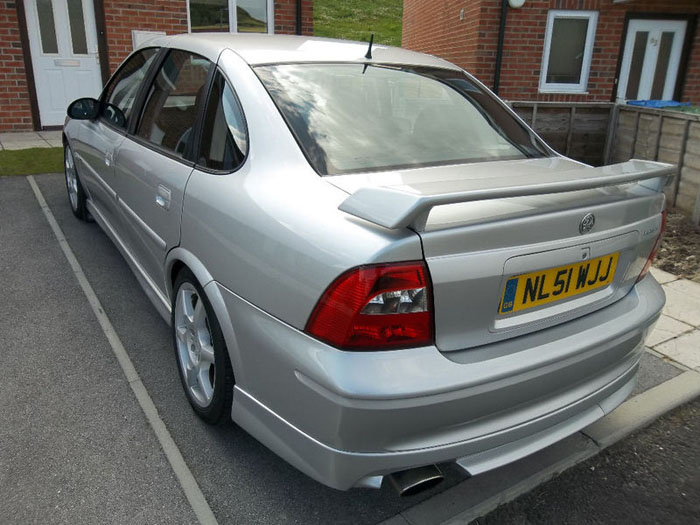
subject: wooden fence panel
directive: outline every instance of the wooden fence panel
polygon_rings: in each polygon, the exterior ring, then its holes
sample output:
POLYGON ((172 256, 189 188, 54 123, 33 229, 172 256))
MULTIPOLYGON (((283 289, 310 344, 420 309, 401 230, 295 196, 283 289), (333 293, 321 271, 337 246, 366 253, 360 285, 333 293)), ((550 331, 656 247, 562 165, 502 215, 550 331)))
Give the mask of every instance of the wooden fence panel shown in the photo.
POLYGON ((562 154, 594 166, 624 162, 632 158, 660 161, 678 165, 678 174, 675 180, 665 191, 670 204, 690 214, 695 224, 700 224, 700 115, 696 115, 667 110, 600 103, 517 102, 510 102, 514 110, 554 149, 562 154))
POLYGON ((613 129, 613 144, 607 160, 611 163, 623 162, 632 158, 661 161, 678 165, 678 172, 675 180, 665 191, 670 204, 690 214, 695 224, 700 224, 700 116, 662 109, 641 108, 630 106, 619 106, 619 117, 613 129))
POLYGON ((510 103, 513 108, 553 149, 562 154, 592 165, 602 165, 612 105, 605 103, 570 103, 548 102, 524 102, 518 101, 510 103))

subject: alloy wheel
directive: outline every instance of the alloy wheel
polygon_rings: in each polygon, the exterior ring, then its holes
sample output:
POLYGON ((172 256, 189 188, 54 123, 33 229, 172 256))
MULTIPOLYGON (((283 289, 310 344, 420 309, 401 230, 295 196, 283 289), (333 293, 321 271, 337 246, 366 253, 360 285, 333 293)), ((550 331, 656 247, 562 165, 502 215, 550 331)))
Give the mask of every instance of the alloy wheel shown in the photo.
POLYGON ((213 399, 215 384, 215 357, 212 337, 209 322, 204 304, 195 287, 190 282, 184 282, 180 287, 177 293, 174 316, 174 326, 178 360, 186 381, 186 387, 191 398, 198 406, 207 407, 213 399))

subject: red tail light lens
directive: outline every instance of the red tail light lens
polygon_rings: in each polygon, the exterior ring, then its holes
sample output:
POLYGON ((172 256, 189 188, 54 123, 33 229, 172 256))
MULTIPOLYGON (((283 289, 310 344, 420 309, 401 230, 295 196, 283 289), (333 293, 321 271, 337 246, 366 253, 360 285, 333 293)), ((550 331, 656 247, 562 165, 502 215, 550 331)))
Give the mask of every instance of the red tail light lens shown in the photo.
POLYGON ((637 282, 641 281, 647 274, 660 247, 662 241, 663 235, 666 229, 667 214, 666 210, 663 210, 662 215, 662 221, 660 231, 654 245, 646 262, 637 280, 637 282))
POLYGON ((350 350, 375 350, 404 348, 431 344, 433 340, 432 298, 427 270, 423 262, 408 262, 358 267, 347 272, 334 281, 318 302, 306 326, 307 333, 335 347, 350 350))

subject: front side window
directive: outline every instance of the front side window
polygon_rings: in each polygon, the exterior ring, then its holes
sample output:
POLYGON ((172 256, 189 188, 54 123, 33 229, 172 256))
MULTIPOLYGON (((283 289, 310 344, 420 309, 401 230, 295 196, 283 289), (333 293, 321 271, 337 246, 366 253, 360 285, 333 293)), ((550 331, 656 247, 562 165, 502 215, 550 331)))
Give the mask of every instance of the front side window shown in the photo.
POLYGON ((199 158, 196 164, 213 170, 232 171, 241 165, 247 152, 248 139, 246 126, 242 110, 234 93, 225 80, 221 73, 217 72, 214 79, 209 100, 205 111, 202 128, 202 135, 199 158))
POLYGON ((112 124, 121 127, 125 127, 131 113, 132 108, 139 89, 157 53, 158 48, 147 48, 133 54, 121 67, 104 90, 102 101, 106 104, 102 112, 102 117, 112 124), (123 118, 115 116, 114 107, 118 108, 123 113, 123 118))
POLYGON ((593 11, 565 11, 553 10, 548 13, 548 18, 539 88, 541 92, 574 92, 582 93, 586 91, 594 43, 598 13, 593 11))
POLYGON ((287 64, 272 66, 258 66, 255 70, 277 105, 307 157, 318 173, 326 175, 495 160, 520 159, 548 155, 540 141, 493 97, 461 71, 422 67, 400 67, 358 64, 287 64))
POLYGON ((205 96, 207 75, 212 63, 203 57, 184 51, 172 50, 165 59, 150 88, 136 134, 153 144, 180 157, 184 156, 193 134, 193 129, 197 116, 197 111, 205 96))
POLYGON ((273 0, 188 0, 190 19, 190 32, 208 32, 212 31, 229 32, 239 32, 272 33, 274 24, 272 20, 273 6, 273 0))

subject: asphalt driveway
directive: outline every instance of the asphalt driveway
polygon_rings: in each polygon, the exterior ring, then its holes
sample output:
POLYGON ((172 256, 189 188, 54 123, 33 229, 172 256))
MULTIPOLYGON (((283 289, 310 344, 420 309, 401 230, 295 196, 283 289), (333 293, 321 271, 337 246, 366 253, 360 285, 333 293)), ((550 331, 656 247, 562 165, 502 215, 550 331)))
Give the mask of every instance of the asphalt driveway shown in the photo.
MULTIPOLYGON (((0 312, 1 351, 0 369, 6 370, 0 386, 0 483, 4 501, 0 508, 0 523, 55 521, 114 522, 194 522, 194 516, 102 333, 25 177, 0 178, 0 266, 6 306, 0 312)), ((168 328, 148 300, 119 252, 96 224, 84 224, 73 217, 67 202, 63 178, 54 174, 34 177, 57 221, 122 342, 141 379, 220 523, 377 523, 431 496, 432 491, 410 499, 398 499, 392 489, 340 492, 325 487, 298 472, 232 423, 214 427, 203 424, 191 411, 180 385, 168 328)), ((446 482, 433 490, 441 491, 465 478, 455 467, 446 469, 446 482)))
MULTIPOLYGON (((3 288, 4 307, 0 311, 0 463, 0 523, 54 522, 115 523, 193 523, 197 519, 105 336, 26 178, 0 178, 0 282, 3 288)), ((406 523, 400 513, 466 479, 456 467, 445 466, 446 481, 431 491, 400 500, 391 489, 339 492, 322 486, 294 469, 232 423, 216 427, 205 425, 192 413, 180 385, 168 329, 148 300, 121 255, 96 224, 84 224, 73 217, 67 202, 62 175, 42 175, 34 178, 80 266, 110 320, 151 399, 219 523, 374 523, 393 517, 396 523, 406 523)), ((677 376, 682 371, 649 354, 644 357, 638 393, 677 376)), ((553 449, 571 452, 584 438, 579 435, 553 449)), ((525 472, 540 461, 534 456, 512 470, 525 472)), ((484 487, 477 477, 461 486, 484 487)), ((510 473, 493 475, 512 479, 510 473)))

